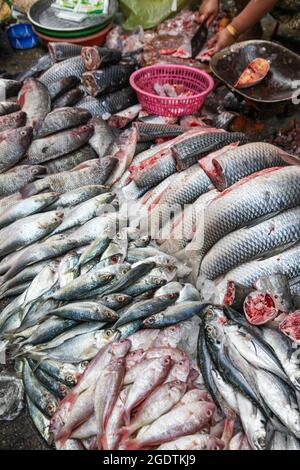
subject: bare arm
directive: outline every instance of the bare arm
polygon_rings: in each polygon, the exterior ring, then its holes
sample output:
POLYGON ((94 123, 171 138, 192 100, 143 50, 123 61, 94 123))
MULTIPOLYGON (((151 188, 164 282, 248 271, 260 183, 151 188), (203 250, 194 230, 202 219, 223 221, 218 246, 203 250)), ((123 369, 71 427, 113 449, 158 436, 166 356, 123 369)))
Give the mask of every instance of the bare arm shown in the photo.
POLYGON ((248 4, 239 15, 234 18, 231 24, 237 31, 240 34, 244 33, 247 30, 252 27, 260 21, 267 13, 271 11, 278 1, 279 0, 250 0, 248 4))

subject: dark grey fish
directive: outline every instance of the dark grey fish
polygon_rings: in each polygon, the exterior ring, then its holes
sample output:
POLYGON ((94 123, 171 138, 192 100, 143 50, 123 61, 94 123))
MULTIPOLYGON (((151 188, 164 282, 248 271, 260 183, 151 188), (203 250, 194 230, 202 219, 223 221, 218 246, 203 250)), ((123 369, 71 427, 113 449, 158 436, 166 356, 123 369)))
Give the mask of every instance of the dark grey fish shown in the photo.
POLYGON ((16 111, 18 112, 11 113, 7 115, 1 116, 0 117, 0 132, 2 132, 11 129, 15 129, 26 125, 26 113, 22 111, 16 111))
POLYGON ((46 169, 48 174, 50 175, 66 171, 71 170, 82 163, 92 160, 96 159, 97 155, 90 145, 86 144, 81 148, 63 156, 46 162, 43 164, 46 169))
POLYGON ((51 42, 49 43, 48 44, 48 48, 51 59, 53 64, 57 62, 63 61, 70 58, 78 56, 81 52, 82 48, 82 46, 65 42, 51 42))
POLYGON ((13 101, 0 101, 0 116, 1 116, 15 112, 20 110, 20 105, 17 103, 13 101))
MULTIPOLYGON (((51 134, 57 133, 61 131, 65 130, 82 125, 87 123, 91 116, 89 112, 84 109, 67 107, 56 109, 49 113, 36 131, 36 138, 42 138, 51 134)), ((0 125, 1 127, 1 120, 0 125)))
POLYGON ((132 125, 137 128, 138 138, 138 142, 149 142, 153 141, 158 138, 171 138, 176 137, 184 133, 187 129, 183 127, 176 125, 160 124, 156 124, 140 122, 136 122, 132 125))
POLYGON ((70 389, 64 384, 55 380, 55 379, 39 368, 35 370, 37 363, 31 359, 29 357, 28 360, 29 365, 34 373, 35 377, 39 380, 39 382, 43 385, 55 396, 59 399, 63 399, 70 391, 70 389))
POLYGON ((52 66, 52 62, 51 58, 49 54, 45 54, 32 64, 30 68, 25 71, 18 74, 17 76, 17 80, 23 82, 25 79, 33 77, 37 77, 40 73, 45 71, 52 66))
MULTIPOLYGON (((75 76, 80 79, 85 69, 80 55, 77 55, 61 62, 56 63, 45 72, 41 75, 40 80, 43 84, 47 86, 52 83, 65 76, 75 76)), ((68 44, 68 47, 75 47, 72 45, 68 44)), ((51 49, 52 51, 55 46, 52 46, 51 49)))
POLYGON ((84 92, 78 87, 74 88, 73 88, 65 93, 54 100, 52 104, 52 108, 55 109, 65 107, 70 107, 76 104, 80 101, 81 101, 84 96, 84 92))
POLYGON ((20 81, 12 80, 13 79, 0 78, 0 96, 5 98, 3 99, 7 99, 11 97, 17 96, 18 93, 22 86, 22 84, 20 81))
POLYGON ((118 64, 114 65, 108 66, 102 69, 86 72, 82 75, 83 84, 87 90, 89 94, 96 97, 119 90, 125 86, 129 84, 129 79, 132 73, 135 71, 136 67, 132 65, 128 64, 118 64))
POLYGON ((165 311, 152 315, 144 320, 142 323, 144 328, 162 328, 173 325, 175 324, 193 317, 193 316, 201 313, 207 305, 197 301, 193 301, 189 302, 184 302, 177 305, 172 306, 168 307, 165 311))
POLYGON ((197 136, 197 135, 176 144, 172 147, 172 152, 177 163, 177 168, 180 170, 186 168, 187 163, 190 167, 192 163, 196 163, 196 161, 212 152, 232 143, 239 142, 242 144, 247 142, 245 135, 241 133, 213 132, 208 132, 197 136))
POLYGON ((48 90, 51 100, 53 101, 60 97, 70 90, 71 89, 77 86, 80 82, 79 78, 75 76, 65 76, 67 77, 63 77, 56 81, 48 85, 48 90))

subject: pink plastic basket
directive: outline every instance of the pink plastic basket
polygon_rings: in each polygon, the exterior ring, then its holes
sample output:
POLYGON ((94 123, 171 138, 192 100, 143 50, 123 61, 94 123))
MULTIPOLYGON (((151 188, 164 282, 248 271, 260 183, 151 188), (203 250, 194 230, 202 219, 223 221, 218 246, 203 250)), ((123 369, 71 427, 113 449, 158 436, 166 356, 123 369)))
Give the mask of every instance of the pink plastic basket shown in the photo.
POLYGON ((209 74, 196 68, 187 66, 167 65, 162 64, 142 68, 132 74, 130 80, 130 84, 137 94, 138 99, 144 110, 150 113, 163 116, 176 117, 192 114, 200 109, 204 102, 206 97, 214 87, 214 81, 209 74), (191 96, 182 96, 174 98, 157 96, 153 88, 155 83, 163 84, 182 85, 185 91, 193 93, 191 96))

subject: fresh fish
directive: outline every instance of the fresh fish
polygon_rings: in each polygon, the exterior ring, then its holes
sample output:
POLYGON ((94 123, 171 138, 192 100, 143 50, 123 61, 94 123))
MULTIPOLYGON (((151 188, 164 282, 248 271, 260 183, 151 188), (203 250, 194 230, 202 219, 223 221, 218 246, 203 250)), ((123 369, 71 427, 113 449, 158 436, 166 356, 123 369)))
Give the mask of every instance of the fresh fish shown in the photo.
POLYGON ((224 407, 223 403, 222 409, 228 413, 227 409, 229 406, 230 411, 234 413, 239 414, 239 410, 235 391, 231 384, 227 383, 222 377, 216 368, 211 369, 212 378, 218 392, 221 396, 223 400, 225 400, 226 405, 224 407))
POLYGON ((276 354, 284 370, 296 389, 300 391, 300 382, 299 355, 299 348, 294 348, 292 344, 286 336, 274 329, 266 327, 261 329, 264 340, 272 347, 276 354))
POLYGON ((245 432, 247 436, 250 445, 253 450, 266 450, 267 439, 266 422, 265 418, 257 407, 247 398, 241 394, 237 392, 237 400, 239 411, 240 418, 245 432))
POLYGON ((116 449, 120 441, 121 437, 120 430, 124 422, 123 415, 124 407, 124 403, 126 399, 128 391, 127 389, 123 389, 120 393, 118 397, 111 413, 107 421, 104 433, 101 440, 102 444, 103 450, 112 450, 116 449))
POLYGON ((299 244, 281 253, 266 259, 252 261, 244 264, 234 269, 226 274, 226 280, 230 280, 234 282, 239 282, 246 287, 252 287, 254 284, 261 276, 277 274, 282 274, 286 276, 290 279, 298 277, 300 273, 299 270, 299 263, 300 247, 299 244))
POLYGON ((44 371, 55 379, 64 383, 68 386, 72 386, 76 385, 77 381, 84 371, 87 365, 87 364, 83 362, 77 365, 59 362, 54 360, 46 360, 41 362, 37 367, 44 371))
POLYGON ((121 177, 132 162, 135 152, 136 145, 137 141, 137 137, 136 130, 133 128, 123 132, 120 136, 117 142, 118 150, 112 154, 117 161, 117 164, 114 170, 108 179, 107 184, 112 185, 119 181, 121 177))
POLYGON ((56 211, 52 211, 44 214, 35 214, 19 220, 8 226, 0 230, 0 255, 3 256, 19 248, 29 245, 51 233, 62 221, 62 214, 56 211))
MULTIPOLYGON (((39 353, 47 349, 53 349, 61 345, 67 341, 75 338, 76 337, 102 329, 103 323, 101 322, 90 322, 78 323, 72 320, 66 320, 53 317, 48 319, 41 324, 41 329, 39 333, 40 337, 38 342, 34 342, 38 345, 34 348, 31 348, 29 352, 34 357, 35 352, 39 353), (41 334, 43 330, 44 338, 42 342, 41 338, 41 334), (46 323, 48 324, 46 329, 46 323)), ((27 342, 30 344, 34 344, 29 341, 27 342)))
POLYGON ((72 320, 81 321, 85 321, 114 322, 118 319, 118 315, 114 311, 107 307, 102 304, 94 302, 88 301, 82 301, 84 302, 71 303, 48 312, 48 314, 57 316, 63 318, 67 318, 72 320))
POLYGON ((48 206, 58 199, 58 194, 51 192, 53 193, 45 193, 34 196, 30 198, 21 200, 5 211, 0 215, 0 229, 20 219, 41 211, 44 208, 48 206))
POLYGON ((103 66, 109 64, 115 64, 119 62, 122 58, 122 54, 120 50, 116 49, 112 49, 105 47, 90 46, 88 47, 82 47, 81 53, 82 59, 86 70, 90 71, 99 69, 103 66))
POLYGON ((65 255, 60 262, 58 272, 58 279, 59 287, 62 288, 74 279, 79 276, 79 254, 75 251, 71 251, 65 255))
POLYGON ((169 239, 171 228, 172 214, 175 214, 186 205, 194 202, 202 195, 208 192, 211 186, 211 181, 202 169, 197 165, 195 165, 181 173, 179 178, 177 178, 173 185, 172 182, 162 195, 158 203, 154 208, 149 215, 151 226, 151 230, 153 234, 157 234, 160 229, 162 229, 161 236, 164 239, 169 239))
POLYGON ((128 341, 126 350, 124 347, 124 355, 115 360, 112 360, 105 368, 100 371, 98 380, 95 388, 94 405, 97 428, 97 440, 99 450, 102 446, 102 437, 109 418, 115 405, 122 386, 124 374, 125 374, 125 360, 124 358, 131 344, 128 341))
MULTIPOLYGON (((10 195, 16 193, 27 184, 31 183, 36 180, 38 176, 43 174, 46 172, 46 168, 42 166, 19 165, 15 167, 4 173, 0 174, 0 197, 5 197, 10 195)), ((11 205, 7 199, 7 206, 6 202, 3 198, 0 202, 0 207, 10 207, 11 205)), ((22 198, 21 193, 18 199, 22 198)), ((16 196, 12 196, 13 198, 16 196)))
POLYGON ((15 165, 20 161, 27 151, 31 141, 32 137, 32 127, 19 127, 21 128, 8 130, 0 133, 0 172, 7 170, 15 165))
POLYGON ((34 128, 38 127, 45 118, 51 109, 51 100, 46 86, 42 84, 39 80, 32 78, 25 80, 22 88, 19 93, 18 98, 18 102, 22 109, 27 115, 26 125, 34 128))
POLYGON ((1 294, 1 297, 5 292, 6 294, 8 290, 18 286, 24 284, 25 282, 32 281, 37 274, 48 265, 48 261, 42 261, 29 266, 22 271, 13 278, 2 285, 1 286, 0 290, 1 294))
POLYGON ((99 238, 97 238, 85 249, 80 258, 79 263, 81 266, 84 265, 95 258, 96 258, 102 255, 111 242, 111 236, 108 229, 108 231, 103 233, 103 235, 99 238))
POLYGON ((177 164, 177 169, 180 170, 184 169, 194 163, 202 157, 213 151, 217 150, 225 145, 235 142, 246 143, 245 135, 241 133, 232 133, 222 132, 208 132, 201 135, 192 137, 182 142, 176 143, 172 148, 172 152, 177 164))
MULTIPOLYGON (((56 109, 64 107, 70 107, 76 104, 84 98, 84 92, 80 87, 76 87, 71 89, 60 96, 53 101, 52 108, 56 109)), ((62 77, 65 78, 67 77, 62 77)))
POLYGON ((95 415, 93 414, 84 422, 80 425, 74 430, 73 431, 71 436, 75 439, 80 439, 80 440, 89 438, 93 436, 96 436, 97 432, 97 427, 95 415))
POLYGON ((34 375, 26 359, 24 359, 23 374, 23 380, 25 391, 36 407, 43 413, 50 417, 55 413, 58 407, 58 402, 56 398, 41 384, 39 382, 34 375))
POLYGON ((160 152, 158 156, 151 157, 144 161, 139 164, 137 168, 133 167, 129 167, 129 171, 131 172, 131 176, 133 180, 138 187, 144 187, 148 189, 156 185, 169 176, 176 172, 176 163, 169 149, 160 152))
POLYGON ((104 290, 103 294, 107 295, 125 290, 129 286, 139 279, 142 275, 146 275, 148 273, 156 266, 156 262, 144 260, 144 262, 133 264, 130 270, 124 274, 124 276, 112 283, 104 290))
POLYGON ((13 97, 17 95, 23 84, 19 81, 10 79, 0 78, 0 92, 4 99, 9 99, 7 98, 13 97))
MULTIPOLYGON (((58 63, 56 63, 45 72, 41 75, 40 80, 44 85, 48 86, 52 83, 65 76, 75 76, 80 79, 85 69, 82 61, 81 56, 77 55, 58 63)), ((70 46, 68 43, 68 47, 74 47, 74 45, 70 46)), ((50 51, 53 51, 52 47, 50 51)))
POLYGON ((35 426, 39 433, 43 438, 49 445, 52 443, 52 436, 51 436, 49 431, 50 419, 44 415, 28 396, 27 394, 26 396, 26 400, 28 412, 35 426))
POLYGON ((74 127, 82 125, 87 123, 91 116, 89 112, 83 109, 67 108, 60 108, 55 110, 48 114, 44 120, 39 128, 37 129, 36 138, 42 138, 49 135, 74 127))
POLYGON ((129 84, 129 79, 131 75, 136 69, 135 65, 125 64, 118 64, 114 65, 110 65, 102 69, 91 71, 85 72, 82 76, 83 84, 87 90, 89 94, 95 97, 104 95, 105 94, 122 89, 125 86, 129 84))
POLYGON ((105 157, 107 155, 111 154, 116 146, 114 142, 114 134, 105 121, 98 117, 93 117, 89 122, 94 128, 94 133, 90 139, 89 144, 94 150, 97 154, 99 158, 105 157))
POLYGON ((77 86, 80 82, 78 77, 72 76, 65 76, 67 77, 63 77, 56 81, 52 83, 47 87, 51 100, 53 101, 60 97, 68 91, 73 88, 77 86))
POLYGON ((7 271, 3 277, 2 281, 5 282, 13 277, 27 266, 43 260, 50 259, 65 253, 70 250, 78 246, 78 242, 74 239, 70 239, 63 235, 59 235, 42 242, 39 244, 37 244, 33 250, 32 247, 28 247, 18 255, 10 265, 7 271))
POLYGON ((132 125, 137 129, 138 137, 138 141, 141 142, 153 141, 159 138, 173 138, 178 136, 186 132, 186 128, 176 125, 151 124, 151 123, 136 122, 132 125))
POLYGON ((153 360, 144 368, 143 374, 137 377, 134 381, 129 391, 124 404, 124 411, 125 423, 128 425, 130 421, 130 417, 132 410, 136 407, 158 386, 164 381, 167 376, 172 364, 169 356, 161 357, 153 360))
POLYGON ((83 202, 73 209, 69 211, 63 220, 59 227, 52 231, 52 235, 58 234, 63 232, 73 227, 78 225, 82 225, 89 220, 100 215, 105 211, 108 211, 110 207, 109 205, 115 197, 115 193, 107 193, 102 194, 83 202))
POLYGON ((121 429, 122 436, 123 435, 129 436, 133 434, 139 429, 152 423, 161 416, 170 411, 179 401, 183 396, 186 389, 186 385, 184 382, 176 381, 170 381, 159 386, 150 394, 138 409, 138 411, 130 423, 130 425, 121 429))
MULTIPOLYGON (((27 152, 26 162, 30 164, 37 164, 60 157, 80 148, 82 146, 89 140, 93 132, 93 126, 89 125, 83 125, 74 129, 67 130, 42 138, 37 139, 33 141, 27 152)), ((89 117, 86 114, 85 117, 89 117)))
POLYGON ((0 116, 2 116, 19 111, 20 109, 20 108, 19 104, 13 101, 0 101, 0 116))
POLYGON ((179 294, 171 293, 166 295, 157 296, 152 299, 147 300, 135 303, 127 308, 124 314, 122 314, 118 321, 115 323, 114 328, 117 328, 122 325, 130 322, 135 320, 142 319, 149 316, 161 311, 175 302, 179 294))
POLYGON ((221 275, 226 273, 237 266, 261 256, 269 254, 269 256, 277 249, 297 242, 300 238, 300 225, 299 221, 300 211, 298 207, 283 212, 271 218, 256 225, 242 228, 225 236, 214 245, 204 258, 201 264, 201 272, 209 279, 214 279, 221 275))
POLYGON ((69 391, 68 387, 64 384, 53 379, 53 377, 49 376, 47 373, 40 369, 35 370, 36 366, 36 364, 33 360, 29 358, 28 361, 29 364, 36 377, 42 385, 43 385, 56 397, 61 399, 65 397, 68 393, 69 391))
POLYGON ((116 159, 109 157, 105 157, 101 159, 91 160, 84 163, 75 169, 57 174, 50 175, 41 180, 31 184, 23 188, 22 193, 25 197, 31 195, 46 189, 50 189, 52 191, 60 193, 60 194, 71 191, 84 186, 96 185, 100 185, 104 184, 116 164, 116 159))
POLYGON ((300 174, 300 168, 296 167, 287 167, 278 169, 268 169, 242 180, 227 190, 222 193, 211 202, 206 212, 204 227, 204 242, 202 253, 205 254, 220 238, 237 229, 247 225, 251 222, 267 215, 290 208, 295 207, 299 204, 297 187, 300 174))
POLYGON ((83 202, 100 194, 107 192, 108 188, 102 185, 89 185, 70 191, 66 192, 60 195, 56 202, 55 202, 48 207, 47 210, 51 210, 59 208, 72 207, 77 205, 83 202))
POLYGON ((137 104, 137 98, 134 90, 130 87, 114 92, 106 95, 100 98, 98 102, 101 110, 98 115, 104 119, 108 120, 110 116, 133 105, 137 104))
POLYGON ((105 286, 106 284, 110 284, 116 275, 116 269, 126 274, 128 270, 128 265, 117 266, 117 268, 113 266, 95 269, 88 272, 88 273, 77 278, 63 288, 53 293, 52 298, 59 300, 65 300, 80 299, 90 291, 97 288, 105 286))
POLYGON ((300 413, 295 399, 285 384, 280 379, 269 372, 262 369, 257 369, 255 374, 258 390, 263 400, 268 403, 268 405, 273 412, 288 429, 298 438, 300 437, 300 413))
POLYGON ((124 307, 130 303, 131 303, 132 299, 133 298, 129 296, 122 293, 114 293, 116 294, 111 294, 101 297, 101 302, 109 308, 113 310, 118 310, 123 307, 124 307))
POLYGON ((40 57, 37 61, 32 64, 29 69, 25 70, 24 72, 20 72, 17 76, 17 80, 23 82, 25 79, 38 76, 41 72, 43 72, 49 68, 52 64, 52 62, 51 58, 49 54, 44 54, 44 55, 40 57))
POLYGON ((99 100, 93 97, 88 95, 89 96, 82 97, 77 103, 75 107, 79 107, 88 110, 91 114, 92 116, 101 118, 103 113, 104 114, 106 113, 101 105, 99 100))
POLYGON ((53 65, 54 64, 61 61, 65 61, 66 60, 77 56, 81 54, 82 46, 74 44, 71 44, 67 42, 51 42, 49 43, 48 44, 48 48, 50 56, 52 60, 53 65))
MULTIPOLYGON (((110 117, 108 121, 110 127, 117 128, 123 128, 125 127, 137 117, 141 109, 141 105, 140 104, 136 104, 124 110, 118 112, 110 117)), ((136 154, 140 153, 142 151, 139 147, 136 152, 136 154)), ((146 148, 148 148, 148 144, 146 142, 146 148)))
POLYGON ((1 294, 0 298, 14 297, 19 295, 26 291, 30 285, 30 283, 32 282, 28 281, 21 284, 19 284, 16 286, 6 290, 3 294, 1 294))
POLYGON ((206 305, 200 302, 194 301, 182 303, 169 307, 163 312, 155 314, 149 317, 143 321, 143 326, 146 328, 160 328, 172 325, 192 317, 193 316, 200 313, 204 309, 206 305))
POLYGON ((263 169, 268 168, 284 166, 287 164, 288 154, 281 149, 271 144, 264 142, 256 142, 244 145, 228 151, 214 158, 211 163, 212 167, 209 171, 208 174, 219 191, 222 191, 237 182, 241 179, 263 169))
POLYGON ((0 116, 0 132, 3 132, 10 129, 14 129, 25 126, 26 120, 26 115, 27 114, 22 111, 16 111, 16 112, 8 114, 9 115, 0 116))
POLYGON ((95 160, 97 157, 97 155, 91 147, 87 144, 82 147, 70 153, 63 156, 43 163, 44 167, 46 168, 49 175, 66 171, 71 170, 82 163, 86 162, 90 160, 95 160))
POLYGON ((127 449, 148 447, 149 446, 159 445, 166 442, 170 442, 180 437, 190 435, 200 431, 208 425, 215 410, 214 404, 205 402, 195 402, 174 409, 159 418, 151 424, 145 429, 142 428, 135 439, 124 441, 127 449))

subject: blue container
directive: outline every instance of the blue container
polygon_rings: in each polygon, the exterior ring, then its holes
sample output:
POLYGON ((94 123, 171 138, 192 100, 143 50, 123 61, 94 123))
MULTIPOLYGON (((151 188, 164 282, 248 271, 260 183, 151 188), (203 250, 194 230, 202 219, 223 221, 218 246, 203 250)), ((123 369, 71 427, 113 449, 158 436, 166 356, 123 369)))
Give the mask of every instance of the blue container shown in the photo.
POLYGON ((38 37, 34 32, 31 24, 15 24, 17 25, 10 26, 7 30, 7 34, 10 43, 13 48, 18 49, 29 49, 34 47, 38 45, 39 41, 38 37))

